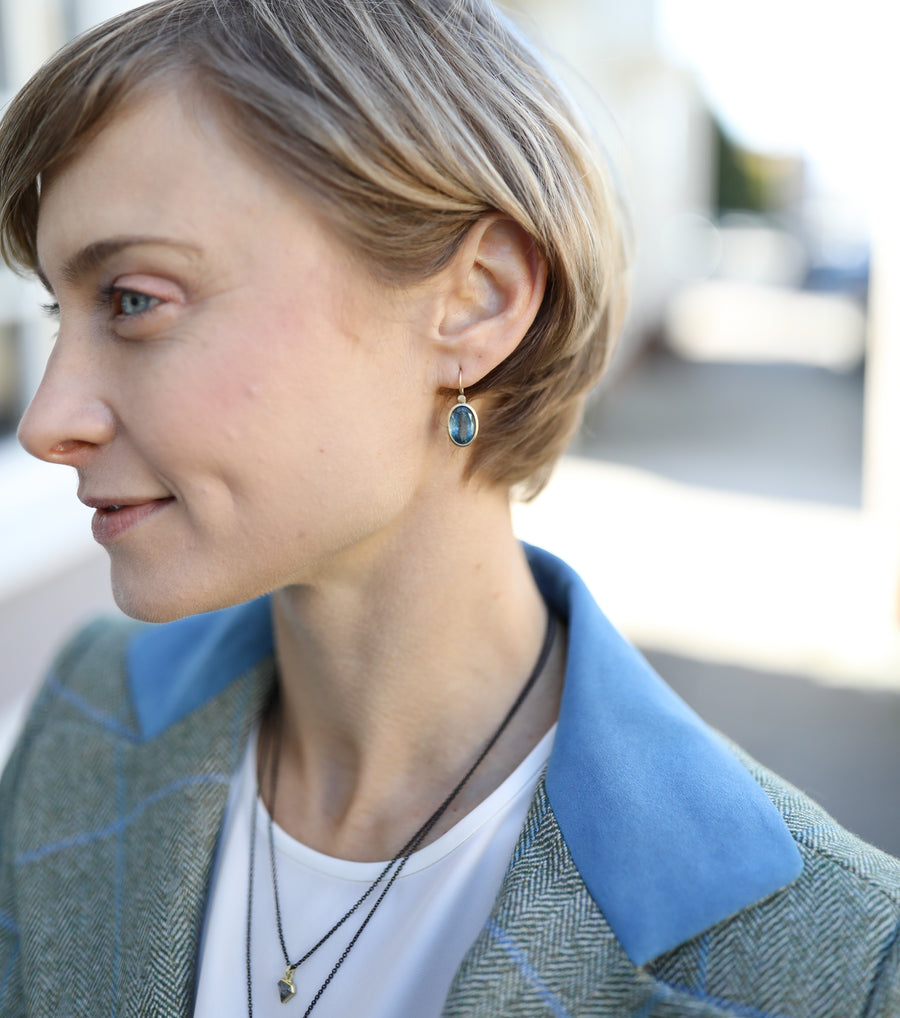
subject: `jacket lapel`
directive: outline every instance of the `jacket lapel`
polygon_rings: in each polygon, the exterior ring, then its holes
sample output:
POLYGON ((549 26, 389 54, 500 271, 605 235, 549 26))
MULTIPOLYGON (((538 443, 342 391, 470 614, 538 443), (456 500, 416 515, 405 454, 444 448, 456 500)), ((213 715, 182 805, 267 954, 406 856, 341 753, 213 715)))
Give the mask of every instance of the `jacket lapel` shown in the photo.
POLYGON ((627 987, 634 981, 634 969, 586 889, 569 855, 550 807, 542 779, 537 790, 491 916, 457 973, 444 1009, 443 1018, 497 1018, 512 1016, 593 1014, 587 1007, 601 982, 627 987))
POLYGON ((532 566, 545 597, 569 623, 566 675, 556 737, 546 773, 546 789, 555 817, 582 880, 632 962, 640 967, 790 884, 803 871, 802 859, 784 820, 763 789, 723 741, 655 673, 604 617, 583 582, 568 566, 544 552, 529 549, 532 566))
MULTIPOLYGON (((468 952, 454 980, 441 1018, 582 1018, 586 1016, 640 1015, 644 1018, 725 1018, 735 1012, 710 1001, 688 996, 654 978, 650 971, 633 964, 592 898, 572 860, 547 797, 542 778, 489 921, 468 952)), ((692 965, 691 943, 682 947, 688 967, 692 965)))
MULTIPOLYGON (((251 725, 258 719, 273 685, 273 668, 269 661, 231 685, 215 699, 174 726, 158 739, 157 759, 162 788, 171 790, 162 810, 147 809, 145 816, 131 826, 126 856, 132 869, 128 905, 122 924, 129 941, 123 944, 123 956, 128 959, 128 971, 123 973, 123 1013, 140 1017, 152 1014, 192 1015, 201 936, 212 870, 232 775, 237 768, 251 725), (140 987, 135 995, 129 987, 140 987)), ((142 762, 136 778, 145 773, 146 761, 142 762)), ((144 797, 149 800, 155 794, 148 788, 144 797)))
POLYGON ((121 650, 118 646, 101 661, 95 656, 56 690, 52 724, 38 731, 28 752, 49 764, 27 768, 20 801, 30 805, 17 819, 16 896, 21 905, 23 980, 37 1006, 35 1015, 116 1014, 122 1016, 191 1015, 199 941, 208 884, 232 775, 250 728, 268 697, 274 679, 271 658, 252 668, 207 703, 151 738, 142 732, 127 697, 106 703, 96 681, 97 669, 111 669, 121 650), (68 769, 61 774, 51 761, 65 759, 68 769))

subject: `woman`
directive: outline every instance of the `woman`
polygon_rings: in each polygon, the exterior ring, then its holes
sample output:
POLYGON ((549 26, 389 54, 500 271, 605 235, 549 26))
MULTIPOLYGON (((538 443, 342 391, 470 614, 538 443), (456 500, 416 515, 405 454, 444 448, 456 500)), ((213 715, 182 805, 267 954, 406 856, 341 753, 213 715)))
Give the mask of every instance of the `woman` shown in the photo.
POLYGON ((9 264, 38 273, 51 293, 60 333, 43 382, 21 425, 20 440, 35 456, 74 467, 122 609, 145 624, 96 623, 63 650, 3 778, 0 994, 3 1015, 275 1015, 283 1007, 319 1016, 890 1015, 900 1014, 900 866, 837 828, 817 807, 708 731, 609 626, 570 567, 512 537, 509 492, 535 493, 568 440, 620 323, 625 274, 619 219, 603 165, 542 63, 486 0, 156 0, 77 39, 38 73, 11 105, 0 132, 0 245, 9 264))

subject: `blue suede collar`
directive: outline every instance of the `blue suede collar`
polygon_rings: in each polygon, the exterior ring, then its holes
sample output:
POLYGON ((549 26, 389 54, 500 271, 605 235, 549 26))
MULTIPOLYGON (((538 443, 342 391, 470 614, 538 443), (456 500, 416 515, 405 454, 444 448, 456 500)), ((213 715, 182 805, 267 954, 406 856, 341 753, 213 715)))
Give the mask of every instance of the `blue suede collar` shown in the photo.
MULTIPOLYGON (((582 879, 633 963, 640 966, 789 884, 803 870, 800 855, 781 817, 755 780, 709 728, 672 692, 603 616, 583 582, 565 563, 541 550, 528 548, 529 560, 545 599, 570 624, 567 671, 557 733, 546 777, 547 792, 557 821, 582 879)), ((274 650, 269 602, 265 599, 141 631, 129 648, 129 676, 135 709, 143 736, 151 739, 211 698, 274 650)))

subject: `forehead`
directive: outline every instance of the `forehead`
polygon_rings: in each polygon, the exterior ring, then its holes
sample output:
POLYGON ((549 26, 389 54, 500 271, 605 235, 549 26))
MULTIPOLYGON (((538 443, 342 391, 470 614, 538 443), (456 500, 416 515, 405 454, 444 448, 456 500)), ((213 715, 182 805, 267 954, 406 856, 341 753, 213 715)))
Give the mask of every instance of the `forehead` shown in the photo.
POLYGON ((222 241, 250 217, 261 217, 274 206, 299 208, 300 196, 251 159, 224 127, 221 118, 196 90, 168 88, 139 96, 126 102, 76 156, 43 182, 38 220, 37 247, 42 269, 49 271, 51 264, 73 249, 98 240, 125 235, 192 235, 217 230, 222 241))

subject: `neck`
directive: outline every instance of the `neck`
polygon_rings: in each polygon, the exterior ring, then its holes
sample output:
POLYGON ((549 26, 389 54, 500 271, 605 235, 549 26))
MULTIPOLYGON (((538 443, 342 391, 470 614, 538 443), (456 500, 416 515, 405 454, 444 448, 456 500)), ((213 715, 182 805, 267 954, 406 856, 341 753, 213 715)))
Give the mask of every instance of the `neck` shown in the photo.
MULTIPOLYGON (((329 854, 361 859, 389 859, 459 781, 501 722, 536 664, 548 618, 521 547, 512 534, 506 497, 485 491, 466 494, 464 518, 441 507, 424 526, 409 527, 313 583, 283 589, 274 598, 276 643, 280 675, 281 773, 276 811, 278 822, 302 842, 329 854)), ((437 837, 478 803, 512 771, 555 720, 562 677, 562 640, 542 675, 507 729, 428 840, 437 837)))

